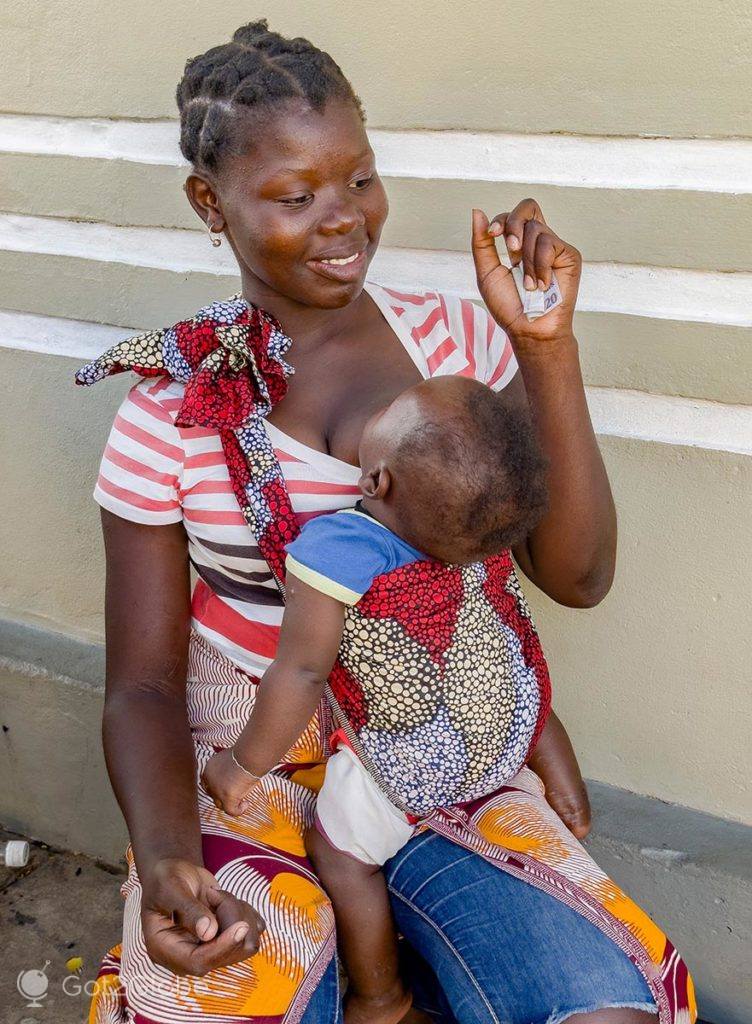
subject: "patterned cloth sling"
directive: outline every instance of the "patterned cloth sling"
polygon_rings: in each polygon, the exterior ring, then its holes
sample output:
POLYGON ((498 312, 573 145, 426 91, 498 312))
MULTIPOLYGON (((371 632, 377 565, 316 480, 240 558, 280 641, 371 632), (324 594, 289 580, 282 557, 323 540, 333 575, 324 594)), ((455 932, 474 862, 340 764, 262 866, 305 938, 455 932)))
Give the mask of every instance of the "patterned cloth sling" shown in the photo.
MULTIPOLYGON (((660 1024, 691 1024, 696 1015, 691 979, 672 945, 648 917, 603 874, 542 799, 540 781, 523 765, 545 722, 550 705, 550 685, 545 660, 508 552, 473 566, 449 566, 419 561, 378 578, 366 596, 348 612, 343 643, 327 689, 337 722, 356 751, 398 805, 422 818, 422 823, 572 906, 618 943, 643 972, 656 998, 660 1024), (375 643, 392 645, 408 676, 417 674, 433 683, 422 688, 404 687, 398 678, 386 678, 367 655, 375 643), (453 663, 471 657, 475 676, 465 704, 456 703, 456 687, 441 687, 453 663), (393 696, 375 717, 371 712, 373 694, 387 686, 393 696), (498 666, 503 669, 503 698, 499 699, 498 666)), ((296 537, 298 528, 277 457, 263 421, 285 394, 292 369, 284 358, 292 342, 274 319, 239 296, 213 303, 167 330, 150 331, 119 343, 77 372, 76 381, 84 386, 129 369, 144 377, 168 375, 186 386, 176 423, 178 427, 198 426, 219 431, 235 497, 283 596, 285 592, 284 547, 296 537)), ((294 1000, 285 1020, 298 1018, 301 1003, 294 1000)))
MULTIPOLYGON (((438 807, 467 802, 497 790, 521 770, 542 729, 550 708, 550 682, 544 655, 507 551, 482 563, 452 567, 433 561, 419 561, 379 577, 355 608, 347 608, 341 653, 329 681, 328 693, 337 723, 351 746, 394 802, 412 815, 422 816, 438 807)), ((283 359, 292 342, 270 316, 236 296, 166 330, 149 332, 118 345, 79 372, 77 380, 86 384, 127 368, 148 376, 167 372, 185 384, 185 394, 176 425, 219 429, 235 496, 284 597, 284 546, 296 537, 298 529, 283 475, 262 420, 284 396, 292 369, 283 359)))

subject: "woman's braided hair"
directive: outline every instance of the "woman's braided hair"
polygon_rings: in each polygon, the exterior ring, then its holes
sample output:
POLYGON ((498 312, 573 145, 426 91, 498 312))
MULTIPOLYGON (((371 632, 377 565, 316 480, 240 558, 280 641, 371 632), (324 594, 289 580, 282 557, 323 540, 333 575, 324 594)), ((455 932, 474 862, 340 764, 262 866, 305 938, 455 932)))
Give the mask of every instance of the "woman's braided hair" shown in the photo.
POLYGON ((237 28, 231 42, 213 48, 187 61, 176 95, 181 121, 180 147, 184 156, 197 169, 216 170, 224 154, 231 152, 236 141, 238 118, 243 109, 255 108, 292 98, 303 98, 314 110, 321 110, 329 99, 341 99, 353 102, 363 119, 362 105, 342 71, 330 56, 303 38, 288 39, 268 29, 268 22, 264 19, 237 28))

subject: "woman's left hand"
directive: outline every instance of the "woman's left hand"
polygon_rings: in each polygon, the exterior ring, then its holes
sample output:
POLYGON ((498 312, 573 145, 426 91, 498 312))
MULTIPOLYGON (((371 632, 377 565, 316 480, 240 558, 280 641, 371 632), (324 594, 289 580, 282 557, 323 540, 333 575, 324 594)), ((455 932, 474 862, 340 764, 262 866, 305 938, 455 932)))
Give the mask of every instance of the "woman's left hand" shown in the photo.
POLYGON ((543 342, 564 336, 571 337, 573 330, 572 321, 580 280, 582 261, 579 251, 556 235, 546 223, 539 205, 531 198, 518 203, 513 211, 497 214, 490 223, 484 211, 473 209, 472 232, 472 249, 480 294, 492 316, 514 342, 543 342), (551 273, 555 270, 563 301, 543 316, 531 321, 527 320, 510 270, 501 263, 496 246, 496 238, 506 245, 512 265, 522 264, 527 283, 538 288, 547 288, 551 282, 551 273))

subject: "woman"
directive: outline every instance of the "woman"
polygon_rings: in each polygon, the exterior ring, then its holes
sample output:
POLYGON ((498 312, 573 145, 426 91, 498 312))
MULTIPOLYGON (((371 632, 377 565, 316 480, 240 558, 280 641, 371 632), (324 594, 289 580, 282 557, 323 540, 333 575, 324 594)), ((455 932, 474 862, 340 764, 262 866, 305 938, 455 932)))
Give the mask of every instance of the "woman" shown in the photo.
MULTIPOLYGON (((282 606, 270 536, 284 533, 287 494, 298 520, 356 502, 358 438, 369 416, 423 376, 463 372, 484 381, 534 421, 549 461, 549 514, 514 555, 526 576, 556 601, 573 607, 592 607, 607 593, 613 576, 616 527, 609 486, 589 420, 571 322, 581 268, 578 252, 551 232, 531 199, 493 220, 473 211, 472 245, 480 290, 489 312, 442 296, 398 293, 364 282, 388 211, 358 101, 335 62, 303 39, 285 40, 259 22, 237 30, 233 41, 190 61, 178 89, 182 151, 193 167, 185 185, 189 200, 214 239, 228 242, 238 260, 243 294, 163 333, 147 334, 82 374, 83 383, 128 365, 151 377, 131 390, 114 425, 97 488, 107 552, 107 693, 103 730, 108 768, 132 838, 123 942, 104 962, 90 1018, 97 1023, 166 1021, 338 1021, 341 1010, 329 907, 304 857, 302 837, 320 780, 328 722, 323 708, 244 820, 227 819, 196 784, 211 750, 231 744, 253 701, 255 681, 272 659, 282 606), (555 268, 564 302, 532 324, 522 316, 516 289, 495 251, 500 235, 532 285, 548 285, 555 268), (230 390, 247 374, 262 374, 254 399, 230 390), (200 576, 191 598, 189 559, 200 576)), ((547 805, 533 775, 525 769, 513 784, 471 816, 454 812, 413 839, 385 868, 416 1006, 411 1019, 469 1022, 634 1024, 694 1021, 691 981, 668 939, 601 873, 547 805)))

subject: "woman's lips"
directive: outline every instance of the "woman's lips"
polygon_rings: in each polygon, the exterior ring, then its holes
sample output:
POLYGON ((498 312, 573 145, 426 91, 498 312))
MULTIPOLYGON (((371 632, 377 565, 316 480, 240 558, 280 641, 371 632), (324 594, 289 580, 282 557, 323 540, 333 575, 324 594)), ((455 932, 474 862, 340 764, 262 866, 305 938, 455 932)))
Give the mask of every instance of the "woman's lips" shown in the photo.
POLYGON ((335 263, 313 259, 308 261, 307 265, 316 273, 323 277, 340 282, 351 282, 357 280, 362 274, 365 268, 366 256, 365 250, 356 254, 354 259, 346 263, 335 263))

